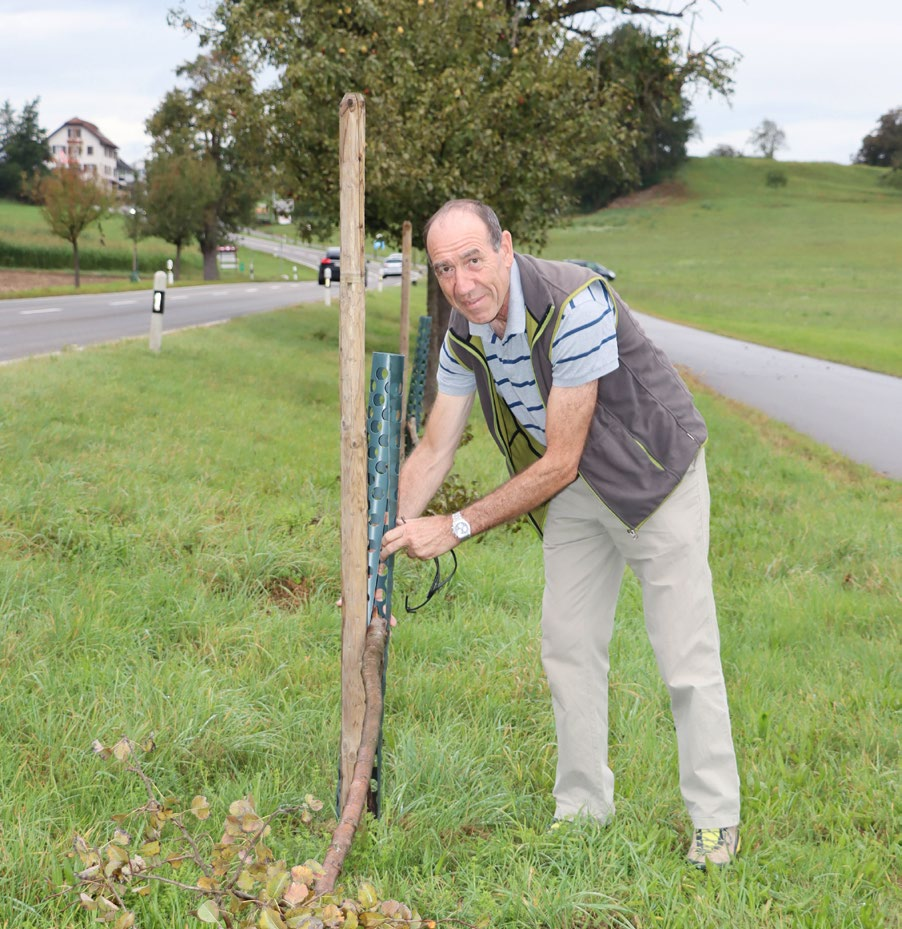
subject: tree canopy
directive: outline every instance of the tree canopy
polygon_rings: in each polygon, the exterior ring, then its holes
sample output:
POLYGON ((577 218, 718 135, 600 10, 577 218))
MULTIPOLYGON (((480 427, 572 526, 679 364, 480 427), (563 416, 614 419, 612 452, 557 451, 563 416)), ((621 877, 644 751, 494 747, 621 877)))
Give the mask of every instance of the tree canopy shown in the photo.
POLYGON ((181 232, 172 231, 189 215, 193 220, 192 229, 203 254, 205 280, 218 278, 217 249, 224 235, 247 224, 252 216, 264 154, 260 115, 251 75, 239 55, 214 49, 178 69, 177 73, 188 80, 188 88, 171 90, 145 124, 152 139, 152 156, 147 165, 154 201, 154 211, 148 210, 151 223, 160 223, 167 233, 181 237, 181 232), (153 216, 164 205, 155 198, 162 191, 163 175, 177 166, 197 184, 192 190, 173 177, 170 191, 179 197, 179 203, 166 208, 167 216, 153 216), (180 210, 183 215, 176 221, 173 213, 180 210))
MULTIPOLYGON (((603 3, 551 0, 422 0, 406 4, 385 0, 337 4, 323 0, 291 0, 275 5, 266 0, 220 1, 206 24, 196 24, 181 12, 182 23, 201 32, 201 42, 277 75, 273 85, 260 96, 270 162, 280 170, 284 194, 295 198, 297 220, 320 235, 335 228, 338 216, 338 105, 346 92, 362 92, 367 100, 367 185, 366 220, 368 228, 399 238, 403 221, 412 220, 417 245, 423 222, 446 198, 469 195, 490 201, 519 241, 538 242, 569 206, 573 179, 590 165, 629 162, 637 128, 627 116, 635 98, 622 81, 604 81, 591 63, 602 13, 673 13, 619 0, 603 3)), ((729 86, 729 61, 714 45, 696 54, 707 63, 709 85, 725 92, 729 86)), ((703 1, 694 0, 681 8, 684 13, 703 1)))
POLYGON ((876 129, 864 138, 860 149, 855 158, 855 163, 892 168, 902 168, 902 106, 891 110, 881 116, 876 129))
POLYGON ((46 132, 39 125, 38 107, 39 97, 26 104, 18 117, 8 99, 0 110, 0 197, 10 197, 29 196, 32 189, 31 183, 33 176, 46 174, 51 156, 46 132))
POLYGON ((776 151, 786 147, 786 133, 773 120, 765 119, 751 132, 748 144, 765 158, 773 159, 776 151))
POLYGON ((80 270, 78 240, 86 228, 101 221, 113 206, 113 196, 89 175, 85 175, 76 163, 59 168, 36 181, 33 194, 42 207, 42 213, 52 233, 70 243, 73 251, 74 285, 80 287, 80 270))

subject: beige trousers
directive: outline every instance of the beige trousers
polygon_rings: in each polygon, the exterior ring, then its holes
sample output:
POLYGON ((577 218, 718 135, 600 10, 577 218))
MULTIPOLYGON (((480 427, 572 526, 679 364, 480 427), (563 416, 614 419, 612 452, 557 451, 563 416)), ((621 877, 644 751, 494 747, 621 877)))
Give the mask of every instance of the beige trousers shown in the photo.
POLYGON ((708 557, 710 499, 703 449, 675 491, 634 535, 603 505, 580 477, 550 502, 544 533, 545 585, 542 625, 542 660, 552 693, 558 744, 558 764, 554 791, 556 819, 585 814, 604 821, 614 814, 614 776, 608 765, 608 692, 609 644, 613 632, 615 608, 625 566, 629 565, 641 583, 646 627, 662 677, 668 689, 677 736, 681 793, 695 828, 717 828, 740 823, 739 782, 720 655, 720 644, 708 557))

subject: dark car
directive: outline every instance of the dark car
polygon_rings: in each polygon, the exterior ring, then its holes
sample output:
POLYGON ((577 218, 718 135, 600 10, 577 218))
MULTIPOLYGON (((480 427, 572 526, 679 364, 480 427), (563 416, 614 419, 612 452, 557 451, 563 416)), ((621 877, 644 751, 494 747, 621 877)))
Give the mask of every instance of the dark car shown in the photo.
POLYGON ((340 247, 329 247, 320 262, 318 273, 318 283, 324 286, 326 278, 326 268, 330 269, 332 283, 340 280, 340 247))
POLYGON ((615 280, 616 276, 615 272, 596 262, 578 259, 565 259, 569 262, 588 268, 609 281, 615 280))

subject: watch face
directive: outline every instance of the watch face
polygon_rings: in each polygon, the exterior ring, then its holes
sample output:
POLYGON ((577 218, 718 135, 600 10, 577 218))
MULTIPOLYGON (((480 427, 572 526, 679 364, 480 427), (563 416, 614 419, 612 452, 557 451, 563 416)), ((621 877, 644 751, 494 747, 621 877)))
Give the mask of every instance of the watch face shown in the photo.
POLYGON ((468 538, 472 532, 469 523, 461 514, 457 513, 452 516, 452 532, 457 538, 462 540, 468 538))

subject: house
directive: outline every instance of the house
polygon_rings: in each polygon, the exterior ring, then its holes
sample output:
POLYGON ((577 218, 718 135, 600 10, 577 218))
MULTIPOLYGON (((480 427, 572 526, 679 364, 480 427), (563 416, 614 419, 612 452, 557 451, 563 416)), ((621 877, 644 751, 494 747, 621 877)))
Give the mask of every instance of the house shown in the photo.
POLYGON ((76 163, 80 166, 83 173, 92 175, 98 182, 113 189, 118 189, 121 185, 118 152, 118 147, 100 131, 96 125, 74 116, 48 136, 48 140, 53 161, 57 165, 66 165, 76 163))

